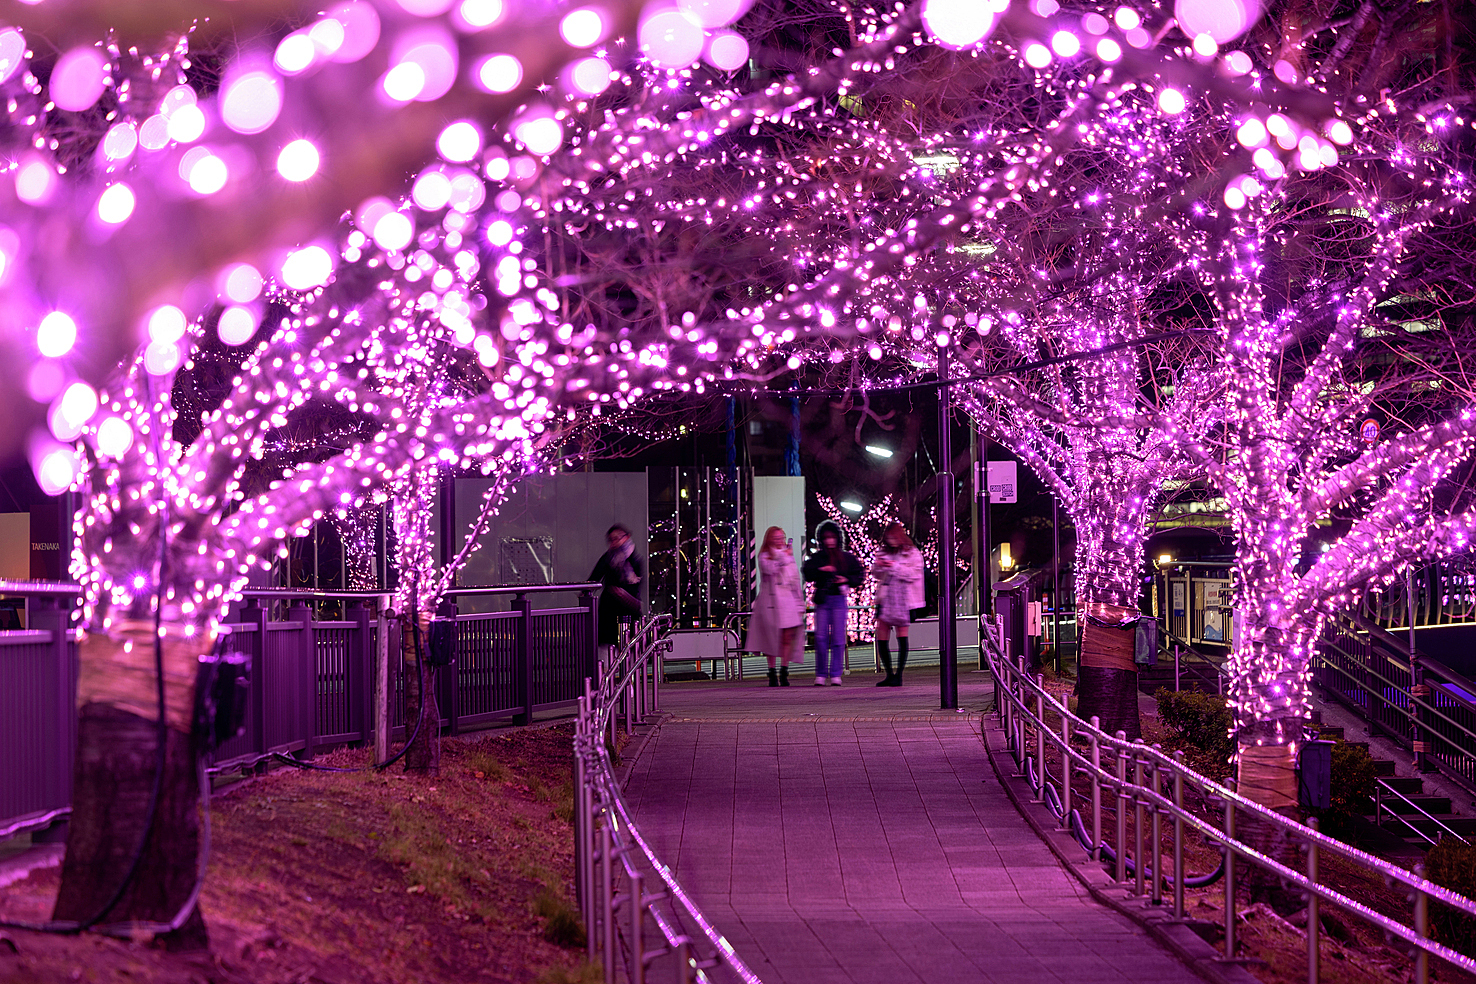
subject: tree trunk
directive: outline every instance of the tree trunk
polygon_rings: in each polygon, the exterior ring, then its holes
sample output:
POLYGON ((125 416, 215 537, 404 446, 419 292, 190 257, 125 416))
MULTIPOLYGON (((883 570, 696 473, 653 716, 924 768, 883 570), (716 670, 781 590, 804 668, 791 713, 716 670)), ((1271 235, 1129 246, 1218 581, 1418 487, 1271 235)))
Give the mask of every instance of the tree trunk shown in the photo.
MULTIPOLYGON (((1294 621, 1286 612, 1272 618, 1254 601, 1242 607, 1248 615, 1237 629, 1230 693, 1237 720, 1237 792, 1245 798, 1291 819, 1301 819, 1296 773, 1297 757, 1310 703, 1304 672, 1322 622, 1310 614, 1294 621)), ((1295 868, 1300 863, 1295 845, 1271 822, 1245 815, 1238 830, 1241 839, 1264 854, 1295 868)), ((1256 866, 1250 866, 1241 882, 1251 903, 1265 901, 1280 913, 1295 911, 1305 904, 1298 893, 1283 888, 1278 879, 1256 866)))
MULTIPOLYGON (((165 759, 151 828, 148 815, 160 759, 151 623, 122 623, 112 638, 97 633, 84 639, 80 653, 78 743, 71 819, 54 919, 85 922, 98 916, 126 877, 146 828, 150 829, 132 879, 118 902, 102 919, 103 925, 136 921, 169 923, 177 917, 196 886, 200 850, 196 748, 191 732, 194 666, 200 653, 211 648, 208 640, 167 634, 164 649, 166 708, 165 759)), ((178 930, 161 937, 170 949, 202 949, 208 946, 207 928, 197 906, 178 930)))
POLYGON ((415 735, 404 758, 404 771, 438 775, 440 762, 439 711, 436 699, 436 670, 426 664, 422 656, 428 648, 428 640, 430 616, 422 613, 417 634, 409 618, 401 618, 401 633, 405 672, 405 717, 407 737, 415 735), (421 720, 423 707, 424 722, 416 734, 417 722, 421 720), (416 644, 418 634, 419 651, 416 644))
POLYGON ((1129 741, 1142 737, 1138 698, 1138 674, 1133 660, 1134 628, 1100 626, 1078 616, 1081 634, 1077 689, 1078 697, 1077 716, 1089 721, 1093 716, 1098 716, 1100 729, 1111 736, 1122 730, 1129 741))

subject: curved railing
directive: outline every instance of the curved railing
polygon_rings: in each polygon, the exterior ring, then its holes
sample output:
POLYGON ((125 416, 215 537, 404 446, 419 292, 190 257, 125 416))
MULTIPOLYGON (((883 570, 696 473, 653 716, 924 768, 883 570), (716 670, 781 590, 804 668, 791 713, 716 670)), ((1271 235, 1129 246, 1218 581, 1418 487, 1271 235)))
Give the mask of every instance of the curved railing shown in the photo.
POLYGON ((1252 864, 1303 893, 1309 903, 1307 926, 1308 980, 1318 981, 1320 938, 1319 905, 1326 904, 1368 923, 1406 945, 1418 984, 1428 981, 1430 955, 1469 971, 1476 970, 1476 961, 1430 938, 1429 904, 1434 901, 1476 919, 1476 903, 1424 878, 1420 868, 1408 871, 1263 807, 1185 766, 1181 753, 1170 756, 1140 742, 1128 742, 1121 731, 1112 737, 1073 714, 1044 687, 1043 677, 1027 674, 1022 661, 1009 659, 989 645, 985 652, 995 685, 995 704, 1006 745, 1036 795, 1077 838, 1094 860, 1110 858, 1112 878, 1132 893, 1162 904, 1165 890, 1171 892, 1174 918, 1184 918, 1184 888, 1223 880, 1226 960, 1236 957, 1236 870, 1252 864), (1391 885, 1408 890, 1411 908, 1408 920, 1386 915, 1320 881, 1318 871, 1319 856, 1334 855, 1391 885), (1305 871, 1288 866, 1285 856, 1270 856, 1237 835, 1237 822, 1248 818, 1275 829, 1304 852, 1305 871), (1235 863, 1199 879, 1185 874, 1184 849, 1189 834, 1201 835, 1235 863), (1113 842, 1102 839, 1104 797, 1115 801, 1113 842), (1186 807, 1186 791, 1220 814, 1213 821, 1186 807), (1089 799, 1093 805, 1090 834, 1074 804, 1089 799), (1166 867, 1162 853, 1165 834, 1173 857, 1166 867), (1048 752, 1053 750, 1056 761, 1067 766, 1050 772, 1048 752), (1133 817, 1131 843, 1128 832, 1128 817, 1133 817))
POLYGON ((669 649, 670 616, 650 616, 632 628, 609 658, 600 660, 594 681, 586 681, 586 695, 580 699, 575 739, 576 775, 575 831, 577 883, 591 961, 600 961, 607 984, 620 980, 634 984, 661 977, 681 983, 696 981, 762 983, 702 912, 640 832, 622 797, 612 758, 621 729, 628 735, 649 715, 659 711, 663 656, 669 649))

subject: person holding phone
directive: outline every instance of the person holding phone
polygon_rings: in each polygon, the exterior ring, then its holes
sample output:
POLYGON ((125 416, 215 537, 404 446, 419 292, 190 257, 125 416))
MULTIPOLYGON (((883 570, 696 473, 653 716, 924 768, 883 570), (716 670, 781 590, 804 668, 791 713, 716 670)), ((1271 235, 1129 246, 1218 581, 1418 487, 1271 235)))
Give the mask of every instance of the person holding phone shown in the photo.
POLYGON ((859 560, 846 550, 842 531, 834 521, 826 520, 817 527, 815 535, 817 549, 805 560, 802 571, 805 580, 814 583, 816 670, 815 686, 840 686, 845 663, 849 601, 851 591, 860 586, 866 574, 859 560))
POLYGON ((783 529, 775 526, 766 531, 758 557, 760 583, 748 627, 745 651, 762 652, 767 658, 769 687, 790 686, 788 666, 803 650, 803 629, 804 607, 801 593, 802 584, 794 559, 792 543, 783 529))

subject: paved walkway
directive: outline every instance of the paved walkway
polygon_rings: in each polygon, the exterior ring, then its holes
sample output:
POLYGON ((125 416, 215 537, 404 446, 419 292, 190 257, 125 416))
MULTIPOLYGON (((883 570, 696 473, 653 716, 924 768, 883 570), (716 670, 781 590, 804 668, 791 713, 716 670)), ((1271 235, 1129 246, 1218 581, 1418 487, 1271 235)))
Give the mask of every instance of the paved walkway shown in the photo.
POLYGON ((982 982, 1182 984, 1195 974, 1128 921, 1093 902, 1026 825, 995 779, 978 736, 979 714, 991 698, 986 676, 964 672, 960 692, 966 714, 938 711, 937 672, 923 670, 900 689, 875 689, 871 675, 848 676, 845 687, 770 689, 761 683, 667 685, 661 709, 673 715, 648 741, 628 776, 627 801, 653 846, 765 984, 982 982))

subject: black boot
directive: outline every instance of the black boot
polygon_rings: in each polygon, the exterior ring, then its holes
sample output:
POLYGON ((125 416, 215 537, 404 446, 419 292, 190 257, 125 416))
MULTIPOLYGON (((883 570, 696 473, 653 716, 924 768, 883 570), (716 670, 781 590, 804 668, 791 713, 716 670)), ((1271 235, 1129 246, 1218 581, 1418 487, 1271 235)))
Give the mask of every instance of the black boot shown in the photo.
POLYGON ((782 666, 779 671, 779 685, 782 687, 789 687, 790 685, 788 666, 782 666))
POLYGON ((878 639, 875 643, 876 649, 885 671, 885 678, 878 682, 875 686, 891 686, 893 675, 889 641, 878 639))
POLYGON ((768 687, 775 687, 779 686, 779 682, 777 672, 775 668, 771 667, 768 670, 768 687))
POLYGON ((890 678, 889 686, 902 687, 902 675, 907 661, 909 644, 907 637, 899 635, 897 640, 898 650, 898 661, 896 674, 890 678))

